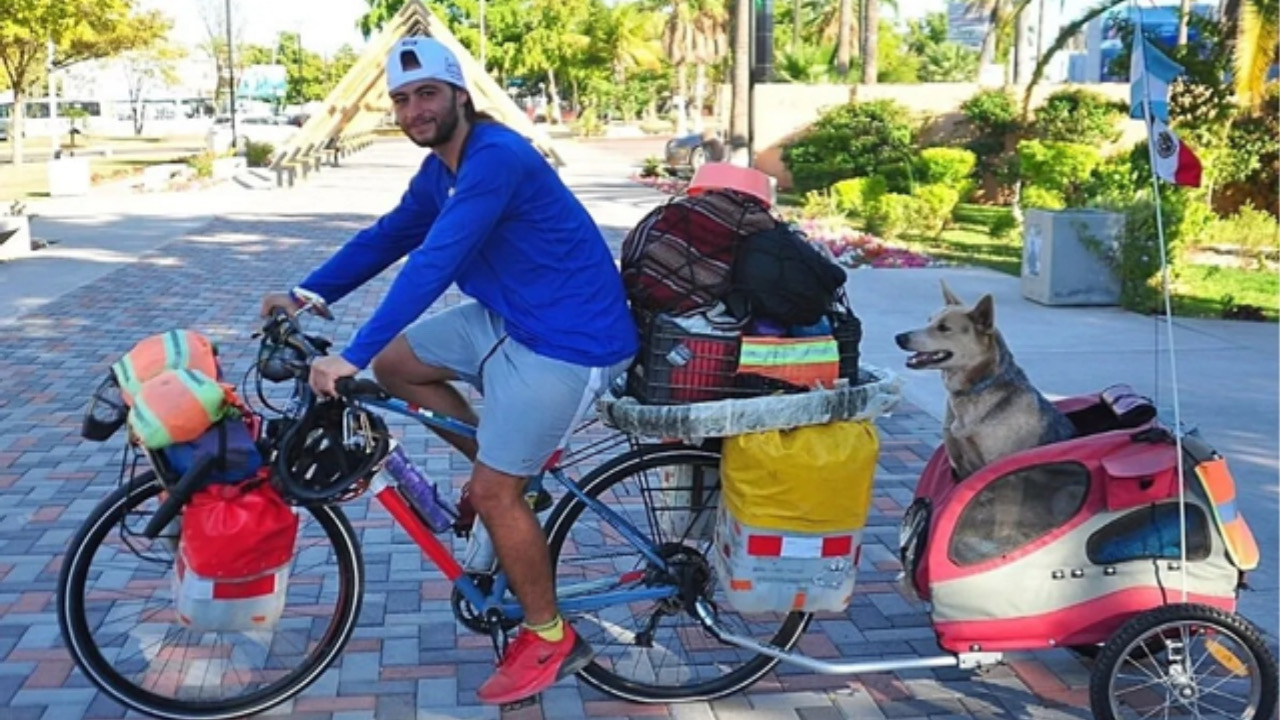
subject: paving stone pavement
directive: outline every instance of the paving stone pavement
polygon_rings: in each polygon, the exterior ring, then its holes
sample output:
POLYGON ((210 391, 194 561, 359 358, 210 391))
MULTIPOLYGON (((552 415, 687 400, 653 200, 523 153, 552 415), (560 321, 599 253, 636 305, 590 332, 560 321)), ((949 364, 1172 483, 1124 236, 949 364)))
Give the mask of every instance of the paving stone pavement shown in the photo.
MULTIPOLYGON (((64 650, 53 602, 58 570, 70 539, 93 507, 117 482, 122 452, 118 443, 102 445, 80 439, 80 420, 87 398, 111 361, 141 336, 184 325, 206 331, 221 344, 227 366, 234 374, 246 370, 255 347, 250 338, 260 292, 294 282, 372 217, 338 213, 319 203, 311 212, 283 215, 252 213, 223 216, 0 328, 0 537, 0 718, 11 720, 111 719, 134 716, 90 686, 64 650)), ((1064 651, 1014 654, 1008 664, 979 674, 953 670, 906 671, 849 677, 822 676, 781 664, 746 693, 710 703, 639 705, 616 700, 570 678, 543 694, 539 704, 508 712, 478 704, 474 692, 493 667, 487 641, 454 626, 445 604, 446 583, 380 508, 371 509, 366 495, 345 507, 361 535, 369 573, 365 608, 354 638, 341 659, 309 691, 269 714, 306 720, 481 718, 670 718, 681 720, 937 718, 1087 718, 1088 665, 1064 651)), ((939 654, 923 606, 901 594, 895 581, 897 524, 928 454, 940 440, 937 421, 906 404, 878 422, 883 446, 857 589, 848 612, 822 614, 799 647, 817 658, 864 658, 939 654)), ((381 183, 390 202, 412 167, 400 147, 376 146, 322 177, 329 183, 381 183)), ((388 287, 386 274, 338 305, 339 320, 322 328, 339 340, 349 335, 388 287)), ((582 194, 607 203, 613 187, 633 212, 659 200, 613 180, 612 170, 570 177, 582 194)), ((408 445, 439 476, 446 472, 458 490, 466 475, 465 463, 423 433, 408 445)), ((609 221, 615 245, 626 219, 609 221)))

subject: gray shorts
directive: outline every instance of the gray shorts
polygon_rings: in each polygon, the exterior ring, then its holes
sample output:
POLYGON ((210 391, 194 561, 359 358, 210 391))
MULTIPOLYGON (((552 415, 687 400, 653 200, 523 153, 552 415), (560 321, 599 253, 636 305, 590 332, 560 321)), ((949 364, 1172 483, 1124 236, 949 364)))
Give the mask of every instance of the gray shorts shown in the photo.
POLYGON ((630 365, 630 359, 607 368, 584 367, 539 355, 505 334, 503 320, 476 302, 467 302, 419 320, 403 333, 416 357, 425 364, 450 370, 484 395, 477 432, 478 460, 500 472, 524 477, 537 474, 556 450, 564 446, 573 430, 587 417, 599 395, 630 365))

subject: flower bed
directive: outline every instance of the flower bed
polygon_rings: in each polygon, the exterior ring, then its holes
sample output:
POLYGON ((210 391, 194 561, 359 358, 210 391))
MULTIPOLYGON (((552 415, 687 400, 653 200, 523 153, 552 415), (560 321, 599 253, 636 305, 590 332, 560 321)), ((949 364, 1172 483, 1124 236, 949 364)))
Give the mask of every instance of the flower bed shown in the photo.
POLYGON ((931 257, 885 243, 875 236, 839 223, 825 222, 808 219, 794 221, 810 240, 827 248, 840 265, 851 268, 865 267, 882 268, 917 268, 942 266, 947 264, 931 257))
POLYGON ((652 188, 669 195, 678 195, 683 194, 688 185, 688 180, 674 177, 652 176, 643 176, 637 173, 632 175, 631 179, 638 183, 652 188))

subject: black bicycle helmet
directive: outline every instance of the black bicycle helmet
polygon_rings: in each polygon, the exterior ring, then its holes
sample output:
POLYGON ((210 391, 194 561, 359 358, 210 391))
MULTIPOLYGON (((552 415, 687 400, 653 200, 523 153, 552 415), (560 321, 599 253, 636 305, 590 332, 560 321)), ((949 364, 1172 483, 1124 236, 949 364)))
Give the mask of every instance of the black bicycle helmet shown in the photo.
POLYGON ((279 439, 273 464, 275 475, 287 500, 301 504, 321 504, 347 499, 363 492, 389 451, 389 434, 381 415, 363 409, 350 407, 340 401, 322 401, 313 404, 303 417, 284 430, 279 439), (351 443, 347 443, 349 427, 351 443))

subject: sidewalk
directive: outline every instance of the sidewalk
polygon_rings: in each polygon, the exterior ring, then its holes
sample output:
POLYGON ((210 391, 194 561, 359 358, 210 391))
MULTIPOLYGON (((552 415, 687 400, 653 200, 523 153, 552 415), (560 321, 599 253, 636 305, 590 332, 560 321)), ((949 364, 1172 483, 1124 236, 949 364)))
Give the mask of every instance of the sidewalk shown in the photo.
MULTIPOLYGON (((75 530, 117 477, 117 451, 79 439, 79 422, 86 398, 111 359, 142 335, 176 326, 200 327, 218 340, 236 373, 250 362, 257 299, 266 288, 287 287, 397 199, 422 154, 404 142, 375 145, 290 191, 220 190, 207 196, 119 198, 106 208, 87 198, 75 208, 45 206, 36 233, 61 233, 67 258, 51 255, 28 262, 44 264, 37 280, 21 262, 0 268, 0 338, 0 509, 0 716, 8 720, 71 720, 124 717, 123 709, 89 687, 63 651, 52 602, 59 558, 75 530)), ((488 642, 442 620, 444 581, 363 497, 345 508, 359 523, 368 567, 397 568, 395 575, 370 573, 361 625, 339 664, 277 714, 307 720, 494 718, 499 710, 477 704, 475 690, 492 669, 488 642), (431 644, 401 643, 380 630, 393 625, 429 628, 431 644)), ((712 703, 642 706, 617 701, 570 679, 544 694, 540 705, 503 714, 517 718, 650 717, 734 720, 919 717, 1086 718, 1088 666, 1065 651, 1014 654, 1009 665, 979 676, 950 670, 889 673, 850 678, 810 675, 783 664, 744 694, 712 703)), ((1049 393, 1094 391, 1118 379, 1149 390, 1151 321, 1110 310, 1049 310, 1022 302, 1006 278, 978 271, 852 271, 849 289, 866 326, 865 361, 905 372, 891 335, 919 324, 940 304, 939 273, 966 299, 984 289, 997 294, 997 319, 1029 375, 1049 393)), ((923 607, 900 596, 895 584, 898 521, 927 455, 939 441, 940 382, 934 376, 910 374, 907 403, 881 423, 882 456, 854 602, 845 616, 818 620, 800 645, 805 653, 824 658, 939 654, 923 607)), ((1179 338, 1183 377, 1220 380, 1182 403, 1185 415, 1202 418, 1242 479, 1249 477, 1247 512, 1263 546, 1267 571, 1254 580, 1271 593, 1270 609, 1246 605, 1246 615, 1275 634, 1275 352, 1266 364, 1268 331, 1274 351, 1275 327, 1190 324, 1179 338), (1223 377, 1241 390, 1233 407, 1223 377)), ((605 144, 564 144, 567 179, 614 243, 663 196, 627 181, 625 162, 605 144)), ((323 328, 341 342, 370 311, 391 279, 385 275, 338 306, 339 321, 323 328)), ((456 490, 466 471, 433 441, 427 451, 429 467, 451 470, 456 490)))

